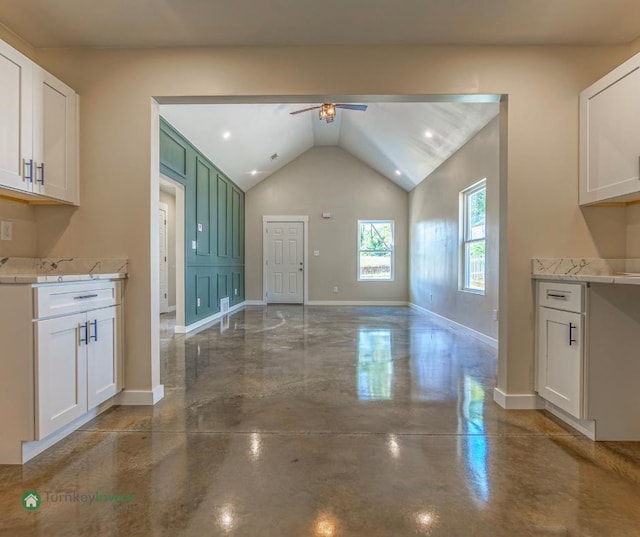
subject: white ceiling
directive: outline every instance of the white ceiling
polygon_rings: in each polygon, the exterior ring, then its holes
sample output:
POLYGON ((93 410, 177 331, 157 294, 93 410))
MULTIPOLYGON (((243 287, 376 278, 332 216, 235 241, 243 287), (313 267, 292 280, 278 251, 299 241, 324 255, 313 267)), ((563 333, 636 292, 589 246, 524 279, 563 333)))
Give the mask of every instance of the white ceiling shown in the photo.
POLYGON ((317 110, 293 116, 289 112, 314 105, 319 103, 271 104, 197 104, 161 105, 161 115, 206 155, 243 190, 247 190, 316 145, 338 145, 405 189, 410 191, 499 113, 499 103, 477 103, 443 102, 438 103, 378 102, 369 104, 366 112, 338 110, 336 120, 329 124, 319 119, 317 110), (276 160, 270 157, 277 153, 276 160))
POLYGON ((629 42, 640 35, 640 1, 632 0, 294 0, 9 0, 0 0, 0 21, 36 47, 163 47, 241 45, 408 44, 619 44, 629 42))

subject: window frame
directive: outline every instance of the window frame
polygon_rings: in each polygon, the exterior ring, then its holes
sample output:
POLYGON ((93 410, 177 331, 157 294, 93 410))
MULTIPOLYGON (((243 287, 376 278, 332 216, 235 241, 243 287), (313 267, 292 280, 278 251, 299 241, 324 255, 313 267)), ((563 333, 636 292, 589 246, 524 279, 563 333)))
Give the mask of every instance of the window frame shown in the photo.
MULTIPOLYGON (((391 219, 358 219, 356 229, 356 256, 357 282, 393 282, 395 277, 395 221, 391 219), (390 271, 390 278, 361 278, 360 265, 361 252, 363 251, 360 247, 360 230, 362 224, 391 224, 390 271)), ((385 252, 388 250, 375 250, 375 252, 381 251, 385 252)))
POLYGON ((459 291, 481 295, 485 295, 487 284, 486 277, 487 271, 486 263, 487 257, 486 253, 487 237, 487 216, 486 203, 487 181, 485 178, 471 185, 460 192, 460 199, 459 206, 460 210, 459 233, 460 237, 459 254, 459 291), (467 286, 467 282, 469 273, 469 260, 467 256, 467 245, 481 242, 485 243, 484 285, 483 289, 480 289, 467 286), (470 236, 468 201, 471 196, 484 189, 485 191, 485 217, 484 234, 482 238, 471 239, 470 236))

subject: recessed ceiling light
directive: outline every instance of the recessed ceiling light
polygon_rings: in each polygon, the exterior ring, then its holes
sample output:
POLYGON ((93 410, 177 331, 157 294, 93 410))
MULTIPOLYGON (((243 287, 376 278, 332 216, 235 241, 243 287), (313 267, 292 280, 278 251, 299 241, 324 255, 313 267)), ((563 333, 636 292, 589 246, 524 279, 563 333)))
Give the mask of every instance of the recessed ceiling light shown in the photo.
POLYGON ((396 168, 395 173, 398 177, 399 176, 401 175, 401 171, 397 169, 396 168))
POLYGON ((251 175, 255 175, 259 172, 257 170, 253 170, 249 173, 251 173, 251 175))
POLYGON ((229 139, 231 135, 232 134, 228 131, 227 131, 222 134, 223 139, 229 139))
POLYGON ((433 133, 431 131, 427 131, 426 130, 425 135, 427 138, 431 138, 433 137, 433 133))

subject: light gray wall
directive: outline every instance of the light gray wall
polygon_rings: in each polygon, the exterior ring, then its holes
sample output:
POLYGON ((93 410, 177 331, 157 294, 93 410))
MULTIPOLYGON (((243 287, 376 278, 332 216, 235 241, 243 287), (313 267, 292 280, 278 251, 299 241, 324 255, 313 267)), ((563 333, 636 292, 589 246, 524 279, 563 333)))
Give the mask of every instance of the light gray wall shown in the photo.
POLYGON ((160 203, 166 203, 168 207, 167 222, 168 263, 168 307, 176 307, 176 217, 176 204, 175 197, 167 192, 160 190, 160 203))
POLYGON ((262 215, 309 215, 309 299, 341 301, 406 301, 408 297, 407 272, 408 235, 407 231, 408 193, 339 147, 315 147, 246 192, 246 299, 251 300, 262 300, 263 273, 262 268, 263 236, 262 215), (390 219, 395 221, 395 276, 393 282, 357 282, 357 223, 358 219, 390 219), (331 212, 331 219, 322 219, 322 212, 331 212), (319 257, 312 256, 315 249, 320 251, 319 257), (338 287, 338 293, 333 292, 334 285, 338 287))
POLYGON ((0 199, 0 220, 13 223, 13 237, 11 241, 0 241, 0 257, 14 256, 23 257, 38 257, 37 240, 37 223, 35 209, 26 204, 14 201, 0 199))
POLYGON ((492 320, 492 310, 498 307, 498 273, 499 177, 499 119, 495 118, 473 138, 414 189, 410 194, 409 203, 410 239, 410 300, 414 303, 447 318, 494 338, 498 337, 497 323, 492 320), (459 290, 460 257, 459 238, 459 214, 460 192, 486 177, 487 193, 486 293, 482 295, 459 290))

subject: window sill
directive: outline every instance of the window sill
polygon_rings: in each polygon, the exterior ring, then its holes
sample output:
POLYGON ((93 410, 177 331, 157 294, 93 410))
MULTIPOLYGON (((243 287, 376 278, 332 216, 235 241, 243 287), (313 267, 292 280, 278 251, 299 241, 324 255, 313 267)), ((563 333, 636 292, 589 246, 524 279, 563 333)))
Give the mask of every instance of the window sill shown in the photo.
POLYGON ((484 296, 486 294, 486 290, 480 290, 464 288, 462 288, 458 290, 461 292, 484 296))

